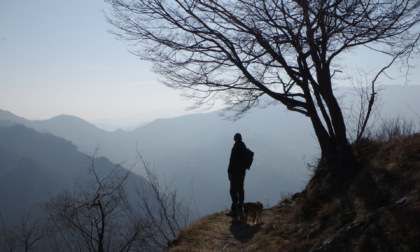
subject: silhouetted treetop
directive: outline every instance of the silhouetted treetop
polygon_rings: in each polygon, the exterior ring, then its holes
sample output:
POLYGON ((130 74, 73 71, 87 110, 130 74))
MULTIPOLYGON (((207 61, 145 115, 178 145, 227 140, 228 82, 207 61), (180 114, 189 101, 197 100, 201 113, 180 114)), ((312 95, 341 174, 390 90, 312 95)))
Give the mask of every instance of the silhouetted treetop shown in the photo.
MULTIPOLYGON (((112 15, 108 16, 108 21, 116 28, 113 33, 136 44, 133 52, 143 59, 154 63, 154 70, 163 77, 163 83, 171 87, 182 89, 188 97, 197 98, 194 106, 211 105, 217 99, 223 99, 227 105, 234 105, 237 117, 243 115, 247 110, 260 104, 262 95, 270 96, 274 102, 280 102, 290 110, 304 114, 310 118, 321 147, 323 157, 333 161, 339 157, 348 160, 349 154, 345 123, 342 112, 333 91, 333 85, 337 84, 336 71, 343 71, 338 57, 354 48, 362 46, 390 57, 372 76, 369 106, 373 105, 376 93, 375 84, 379 76, 400 59, 410 67, 409 59, 418 53, 420 10, 420 1, 404 0, 354 0, 350 1, 336 0, 269 0, 265 1, 249 0, 177 0, 173 1, 157 0, 134 1, 130 0, 108 0, 113 9, 112 15)), ((369 108, 364 115, 362 122, 368 121, 371 112, 369 108)))

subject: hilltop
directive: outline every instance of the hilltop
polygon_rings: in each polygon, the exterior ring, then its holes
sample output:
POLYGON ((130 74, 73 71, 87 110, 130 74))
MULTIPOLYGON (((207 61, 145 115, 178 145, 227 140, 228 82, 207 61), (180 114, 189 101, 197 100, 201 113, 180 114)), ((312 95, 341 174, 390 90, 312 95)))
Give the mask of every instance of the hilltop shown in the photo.
POLYGON ((420 133, 384 142, 378 142, 366 140, 352 146, 359 162, 353 173, 340 180, 325 175, 323 167, 319 165, 303 191, 284 198, 278 205, 264 210, 261 223, 256 224, 248 222, 246 226, 220 212, 203 217, 181 230, 169 248, 170 251, 328 251, 420 251, 420 187, 420 133))

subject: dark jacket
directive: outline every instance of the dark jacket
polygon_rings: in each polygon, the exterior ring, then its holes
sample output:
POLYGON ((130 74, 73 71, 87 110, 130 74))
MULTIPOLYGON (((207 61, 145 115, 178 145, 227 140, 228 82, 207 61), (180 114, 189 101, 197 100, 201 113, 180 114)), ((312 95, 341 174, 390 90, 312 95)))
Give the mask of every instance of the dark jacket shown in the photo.
POLYGON ((241 141, 237 141, 234 145, 231 152, 230 160, 228 169, 228 173, 234 175, 245 175, 245 169, 243 166, 244 154, 246 149, 246 145, 241 141))

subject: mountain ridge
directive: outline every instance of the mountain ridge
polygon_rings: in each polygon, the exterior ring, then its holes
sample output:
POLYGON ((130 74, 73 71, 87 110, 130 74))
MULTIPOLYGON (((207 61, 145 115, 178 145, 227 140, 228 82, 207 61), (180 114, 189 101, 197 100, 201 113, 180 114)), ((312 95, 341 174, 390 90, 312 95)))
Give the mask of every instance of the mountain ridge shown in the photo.
MULTIPOLYGON (((98 149, 102 155, 107 157, 114 163, 123 163, 139 175, 144 171, 135 166, 137 153, 142 153, 147 160, 153 160, 153 165, 158 171, 160 175, 168 180, 173 180, 181 195, 187 198, 192 196, 196 198, 200 214, 207 214, 222 209, 229 205, 228 186, 226 171, 234 133, 241 132, 248 147, 256 153, 254 164, 247 176, 245 184, 248 200, 262 200, 272 205, 281 200, 281 194, 299 191, 303 187, 309 178, 310 171, 306 165, 317 159, 319 152, 316 139, 309 121, 302 115, 288 111, 283 107, 274 105, 261 110, 253 109, 243 118, 234 122, 221 119, 218 111, 155 120, 148 124, 130 131, 121 130, 112 132, 101 130, 85 121, 76 120, 74 128, 71 122, 62 123, 67 127, 55 126, 50 122, 46 123, 42 121, 28 122, 26 126, 62 137, 75 144, 79 150, 85 153, 91 153, 98 149), (196 195, 190 195, 193 187, 196 195)), ((420 93, 420 86, 403 86, 401 87, 390 87, 382 93, 383 101, 393 101, 384 103, 385 111, 392 115, 399 114, 408 104, 411 108, 420 107, 416 94, 420 93)), ((51 121, 69 120, 74 117, 57 117, 51 121)), ((350 92, 346 89, 341 91, 343 97, 347 99, 346 96, 350 92)), ((342 107, 345 113, 351 106, 347 105, 342 107)), ((416 115, 410 117, 417 119, 416 115)))
MULTIPOLYGON (((132 167, 129 163, 135 163, 134 159, 137 155, 136 151, 143 152, 148 161, 153 159, 160 175, 168 180, 173 180, 182 198, 196 197, 198 207, 201 214, 223 208, 228 202, 226 176, 227 163, 229 158, 230 149, 233 144, 232 135, 243 126, 238 126, 229 121, 224 121, 220 125, 218 112, 212 112, 207 114, 197 114, 168 119, 158 119, 138 129, 128 132, 124 131, 108 132, 100 130, 92 133, 83 134, 75 128, 63 129, 49 129, 50 123, 42 124, 42 122, 29 123, 27 127, 32 127, 42 132, 49 132, 64 138, 76 144, 78 149, 85 153, 91 153, 98 147, 101 154, 108 157, 115 163, 123 163, 128 167, 132 167), (193 187, 195 190, 194 195, 190 195, 193 187), (208 188, 214 188, 210 195, 208 188), (108 148, 112 146, 117 148, 108 148)), ((259 185, 264 179, 277 180, 278 191, 296 191, 301 183, 289 178, 286 174, 273 173, 275 163, 270 160, 278 160, 292 172, 294 165, 287 165, 289 158, 287 153, 278 155, 275 148, 268 147, 269 160, 262 155, 258 148, 266 148, 266 142, 276 144, 271 135, 267 135, 262 139, 253 137, 261 133, 253 133, 246 130, 242 130, 249 140, 245 140, 248 146, 257 151, 256 158, 252 169, 246 183, 249 190, 248 196, 254 198, 263 198, 267 201, 275 201, 280 196, 276 189, 267 190, 267 184, 259 185), (265 188, 269 193, 263 192, 260 188, 265 188)), ((261 118, 249 119, 250 125, 261 125, 261 118)), ((54 119, 70 119, 73 117, 59 117, 54 119)), ((134 170, 141 175, 142 170, 134 170)), ((249 124, 246 122, 241 122, 242 125, 249 124)), ((93 127, 89 126, 87 132, 93 127)))

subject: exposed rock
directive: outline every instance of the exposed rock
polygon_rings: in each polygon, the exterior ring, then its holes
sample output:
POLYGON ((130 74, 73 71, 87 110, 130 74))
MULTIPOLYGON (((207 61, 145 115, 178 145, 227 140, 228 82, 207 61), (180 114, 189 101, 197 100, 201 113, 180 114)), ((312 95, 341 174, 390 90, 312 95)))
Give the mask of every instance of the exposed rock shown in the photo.
POLYGON ((367 224, 369 223, 355 221, 354 222, 338 231, 338 232, 329 238, 325 240, 321 246, 315 249, 311 250, 311 252, 324 252, 339 251, 343 252, 348 251, 353 251, 353 250, 350 244, 350 240, 355 237, 358 237, 367 232, 372 232, 375 228, 375 224, 367 224))
POLYGON ((414 202, 415 202, 416 198, 416 193, 412 191, 398 200, 396 201, 394 205, 400 205, 405 206, 409 205, 414 202))

